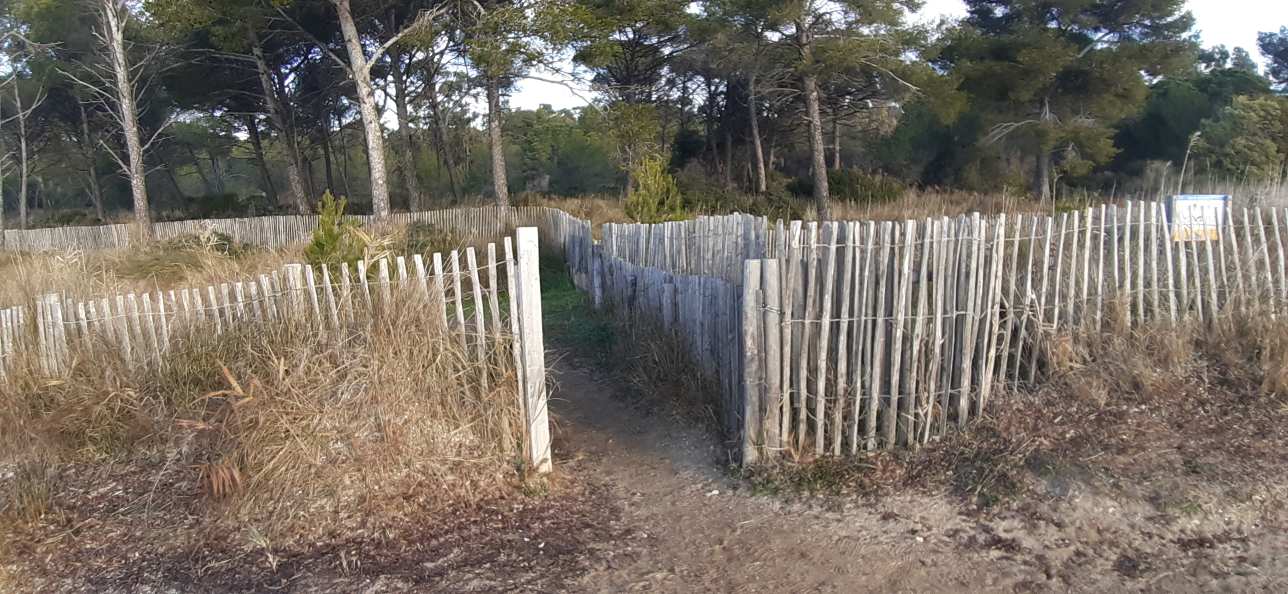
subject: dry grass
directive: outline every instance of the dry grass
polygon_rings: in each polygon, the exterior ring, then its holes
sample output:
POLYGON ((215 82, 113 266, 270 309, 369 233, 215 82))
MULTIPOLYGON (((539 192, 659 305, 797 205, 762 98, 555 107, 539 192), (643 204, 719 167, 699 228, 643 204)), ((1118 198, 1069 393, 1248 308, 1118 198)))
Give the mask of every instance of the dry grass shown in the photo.
MULTIPOLYGON (((185 237, 119 250, 25 253, 0 252, 0 274, 8 281, 0 286, 0 307, 31 303, 41 294, 61 291, 74 299, 190 287, 200 287, 249 278, 280 268, 286 264, 304 261, 303 244, 274 249, 229 243, 226 236, 207 235, 185 237)), ((359 230, 368 260, 378 260, 382 255, 446 252, 473 247, 482 254, 491 239, 464 236, 446 229, 424 225, 374 225, 359 230)))
POLYGON ((620 197, 616 196, 600 195, 577 197, 563 197, 534 194, 525 194, 516 201, 516 206, 541 206, 558 209, 581 219, 590 221, 595 228, 606 223, 624 223, 633 222, 625 213, 625 201, 620 197))
MULTIPOLYGON (((838 220, 897 220, 956 215, 973 212, 992 214, 1004 212, 1041 212, 1050 210, 1052 205, 1035 203, 1024 195, 989 194, 937 189, 909 189, 900 199, 886 202, 864 203, 832 201, 832 217, 838 220)), ((632 222, 624 212, 624 201, 619 197, 603 196, 568 198, 527 195, 519 203, 523 205, 545 206, 559 209, 598 225, 605 223, 621 223, 632 222)), ((717 203, 718 209, 704 210, 701 214, 728 214, 733 211, 756 212, 768 211, 779 212, 787 209, 766 204, 764 199, 748 195, 717 203)), ((817 218, 809 198, 791 199, 791 210, 799 211, 806 220, 817 218)))
POLYGON ((1157 325, 1131 330, 1119 326, 1097 334, 1060 337, 1052 342, 1047 380, 1030 392, 1008 392, 995 399, 987 416, 919 451, 883 452, 857 459, 823 459, 810 464, 781 463, 745 469, 745 475, 756 489, 831 494, 884 495, 907 489, 948 490, 981 507, 1016 504, 1032 499, 1061 498, 1090 489, 1124 500, 1141 500, 1161 514, 1181 514, 1213 509, 1253 524, 1285 520, 1288 438, 1288 321, 1252 314, 1225 319, 1214 325, 1157 325))
POLYGON ((1263 180, 1256 180, 1241 176, 1215 175, 1204 173, 1194 173, 1194 162, 1183 183, 1178 186, 1179 168, 1167 162, 1151 162, 1141 174, 1112 189, 1113 198, 1128 198, 1140 200, 1164 199, 1175 193, 1204 194, 1227 194, 1232 196, 1237 205, 1275 207, 1288 206, 1288 169, 1275 177, 1263 180))
MULTIPOLYGON (((833 218, 837 220, 896 220, 919 219, 930 217, 953 216, 974 212, 989 214, 1021 212, 1041 212, 1050 210, 1051 204, 1044 205, 1033 201, 1025 195, 989 194, 951 190, 929 189, 908 189, 901 198, 893 201, 864 204, 860 203, 834 201, 831 208, 833 218)), ((810 217, 816 217, 811 209, 810 217)))
POLYGON ((43 293, 62 292, 74 297, 88 297, 159 290, 187 286, 203 286, 232 280, 280 267, 284 264, 300 260, 299 248, 270 250, 228 245, 208 237, 195 236, 120 250, 53 252, 33 254, 0 252, 0 274, 7 280, 0 288, 0 306, 28 303, 43 293))
POLYGON ((373 526, 396 521, 406 509, 432 507, 487 497, 509 489, 520 476, 519 408, 512 359, 503 351, 482 362, 436 322, 423 304, 412 301, 374 313, 373 321, 324 334, 302 324, 264 324, 212 337, 202 330, 184 336, 158 366, 134 366, 109 349, 80 346, 70 373, 58 378, 43 377, 34 361, 24 360, 0 387, 0 459, 23 469, 15 479, 0 481, 0 501, 5 501, 6 526, 58 527, 64 517, 103 521, 76 490, 57 490, 57 477, 73 474, 109 484, 133 476, 153 483, 147 508, 184 510, 208 525, 230 525, 268 535, 319 535, 355 522, 373 526))
POLYGON ((633 392, 662 404, 677 418, 691 423, 696 422, 718 434, 722 432, 723 404, 719 398, 721 392, 717 381, 703 372, 683 345, 680 337, 655 325, 636 321, 618 324, 614 342, 615 358, 624 363, 622 371, 633 392))

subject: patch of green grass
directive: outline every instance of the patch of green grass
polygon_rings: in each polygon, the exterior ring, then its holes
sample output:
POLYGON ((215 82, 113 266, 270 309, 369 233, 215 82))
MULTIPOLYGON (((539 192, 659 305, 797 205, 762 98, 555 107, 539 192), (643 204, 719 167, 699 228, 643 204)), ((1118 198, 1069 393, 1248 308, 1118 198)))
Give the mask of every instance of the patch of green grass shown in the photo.
POLYGON ((608 358, 613 348, 614 334, 612 322, 607 315, 594 311, 588 296, 577 290, 563 262, 555 257, 543 257, 541 265, 542 303, 544 331, 549 339, 574 350, 577 354, 601 360, 608 358))

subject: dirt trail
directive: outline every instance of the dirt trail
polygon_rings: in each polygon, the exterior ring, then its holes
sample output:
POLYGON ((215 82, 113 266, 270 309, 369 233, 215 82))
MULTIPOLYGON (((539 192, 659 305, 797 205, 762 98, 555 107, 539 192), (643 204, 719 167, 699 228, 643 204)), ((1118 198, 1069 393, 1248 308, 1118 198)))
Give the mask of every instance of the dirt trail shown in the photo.
POLYGON ((651 414, 618 395, 613 379, 571 359, 562 359, 554 368, 558 385, 551 405, 561 423, 555 448, 560 471, 605 484, 608 495, 620 502, 627 538, 612 545, 611 554, 567 586, 575 591, 724 592, 907 592, 940 591, 1003 592, 1070 591, 1189 592, 1208 591, 1288 591, 1288 536, 1273 527, 1234 523, 1226 512, 1183 521, 1162 520, 1150 507, 1086 488, 1041 502, 982 516, 950 495, 908 494, 876 500, 853 499, 799 503, 751 493, 746 486, 723 472, 722 450, 708 433, 661 414, 651 414))
POLYGON ((633 529, 626 555, 585 575, 573 586, 586 591, 657 591, 818 592, 964 590, 1011 591, 1014 584, 1027 578, 1022 573, 990 565, 984 557, 965 563, 951 535, 969 523, 946 504, 926 509, 921 501, 889 501, 878 507, 820 510, 751 495, 720 470, 722 450, 706 432, 632 406, 615 393, 613 386, 590 370, 565 360, 556 370, 558 386, 552 407, 563 423, 556 449, 557 462, 565 471, 605 481, 611 494, 623 502, 625 522, 633 529))

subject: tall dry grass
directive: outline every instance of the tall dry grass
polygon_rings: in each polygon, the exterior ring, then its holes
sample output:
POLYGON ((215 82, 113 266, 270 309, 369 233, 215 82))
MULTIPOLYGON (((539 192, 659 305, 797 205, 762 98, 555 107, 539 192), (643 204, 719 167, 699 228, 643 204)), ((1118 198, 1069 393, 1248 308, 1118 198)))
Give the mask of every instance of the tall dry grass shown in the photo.
POLYGON ((1202 164, 1191 162, 1183 181, 1180 174, 1180 167, 1166 162, 1150 162, 1141 174, 1109 189, 1109 199, 1127 198, 1141 200, 1165 199, 1170 195, 1179 193, 1200 194, 1227 194, 1232 196, 1237 205, 1252 207, 1288 207, 1288 170, 1281 171, 1279 175, 1266 179, 1255 179, 1245 176, 1212 174, 1206 171, 1202 164))
POLYGON ((1045 501, 1088 490, 1117 497, 1127 505, 1141 497, 1163 514, 1192 513, 1197 509, 1209 510, 1234 527, 1287 520, 1288 450, 1288 321, 1259 310, 1233 314, 1212 322, 1126 324, 1122 304, 1110 301, 1105 329, 1065 331, 1047 341, 1042 382, 1000 390, 983 415, 971 420, 971 424, 913 452, 877 452, 861 458, 824 458, 801 464, 782 459, 743 469, 742 474, 757 490, 872 495, 894 494, 911 489, 946 489, 981 507, 1045 501))
MULTIPOLYGON (((304 262, 304 243, 271 249, 230 242, 226 235, 208 234, 190 236, 114 250, 25 253, 0 252, 0 277, 7 281, 0 285, 0 308, 31 303, 41 295, 56 291, 75 299, 191 287, 203 287, 232 281, 252 279, 261 274, 280 269, 286 264, 304 262)), ((464 236, 449 229, 421 225, 373 225, 358 231, 368 261, 391 255, 443 253, 473 247, 481 252, 494 238, 464 236)))
POLYGON ((242 278, 277 268, 287 263, 299 261, 301 250, 297 247, 270 250, 229 244, 214 236, 192 236, 122 249, 110 250, 31 253, 0 252, 0 276, 6 280, 0 287, 0 307, 29 303, 37 296, 51 292, 59 292, 77 298, 161 290, 183 286, 203 286, 242 278))
MULTIPOLYGON (((989 194, 951 190, 914 188, 908 190, 897 200, 872 203, 833 201, 831 207, 832 217, 837 220, 896 220, 919 219, 930 217, 953 216, 974 212, 979 212, 986 215, 991 214, 1021 212, 1043 212, 1044 206, 1023 194, 989 194)), ((811 218, 818 218, 812 206, 809 212, 811 218)), ((1048 212, 1052 205, 1046 204, 1045 208, 1048 212)))
POLYGON ((503 491, 520 477, 522 427, 513 361, 505 345, 496 345, 485 360, 431 314, 432 310, 412 294, 404 302, 375 311, 368 320, 323 333, 305 323, 275 323, 239 328, 218 336, 201 326, 185 333, 159 364, 143 365, 125 360, 117 349, 93 344, 76 344, 70 371, 58 377, 46 377, 33 357, 20 360, 0 389, 0 464, 17 468, 16 479, 0 480, 0 513, 7 523, 63 512, 77 513, 77 493, 59 489, 59 478, 74 473, 103 475, 101 480, 140 475, 157 486, 152 506, 182 508, 233 520, 267 534, 311 534, 334 530, 344 521, 378 525, 410 509, 480 499, 503 491))
MULTIPOLYGON (((1054 206, 1035 202, 1023 194, 991 194, 939 189, 914 189, 907 190, 898 200, 871 202, 851 202, 835 200, 831 203, 832 218, 839 220, 899 220, 956 215, 973 212, 992 214, 1007 212, 1049 212, 1054 206)), ((521 202, 526 205, 556 208, 596 224, 633 222, 625 213, 623 199, 610 196, 596 196, 569 198, 528 195, 521 202)), ((805 220, 817 220, 817 215, 812 200, 806 197, 788 199, 782 204, 769 204, 766 198, 748 195, 711 203, 702 211, 689 214, 727 215, 734 211, 785 213, 792 210, 805 220)))
POLYGON ((634 222, 625 214, 625 201, 621 196, 601 195, 594 195, 574 197, 564 197, 535 194, 523 194, 515 204, 519 206, 541 206, 558 209, 584 220, 590 221, 595 227, 607 223, 621 223, 634 222))

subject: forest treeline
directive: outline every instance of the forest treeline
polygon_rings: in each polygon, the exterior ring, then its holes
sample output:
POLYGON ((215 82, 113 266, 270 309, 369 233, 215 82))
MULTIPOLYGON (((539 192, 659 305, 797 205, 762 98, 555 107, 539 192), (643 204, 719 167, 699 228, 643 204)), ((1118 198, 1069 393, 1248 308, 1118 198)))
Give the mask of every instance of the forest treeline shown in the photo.
POLYGON ((959 21, 928 24, 914 19, 914 0, 8 0, 0 4, 0 217, 8 227, 104 220, 130 208, 136 220, 310 211, 327 190, 374 214, 425 208, 480 196, 506 204, 519 193, 629 195, 639 187, 668 201, 712 201, 724 196, 762 195, 772 200, 810 200, 824 218, 831 199, 881 200, 920 185, 1047 198, 1071 188, 1104 193, 1143 183, 1179 188, 1186 175, 1246 181, 1283 180, 1288 152, 1288 28, 1267 26, 1256 48, 1205 47, 1182 0, 966 0, 968 15, 959 21), (510 110, 509 98, 524 79, 551 82, 590 104, 574 110, 510 110))

